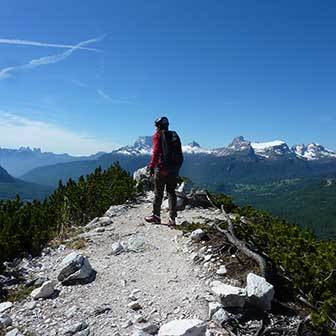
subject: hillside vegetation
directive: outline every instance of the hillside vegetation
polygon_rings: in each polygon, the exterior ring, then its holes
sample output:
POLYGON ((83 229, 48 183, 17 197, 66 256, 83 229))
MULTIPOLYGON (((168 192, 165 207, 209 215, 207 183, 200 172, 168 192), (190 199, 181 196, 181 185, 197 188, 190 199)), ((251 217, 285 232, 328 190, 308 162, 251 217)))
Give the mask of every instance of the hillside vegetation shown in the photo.
MULTIPOLYGON (((248 206, 242 207, 238 206, 232 202, 231 198, 225 195, 218 194, 213 197, 217 206, 223 205, 226 211, 238 214, 240 217, 244 216, 244 226, 239 219, 234 223, 237 236, 260 254, 267 257, 268 262, 272 264, 276 277, 272 279, 277 291, 284 298, 290 300, 300 295, 311 304, 312 317, 315 325, 325 334, 335 335, 332 324, 336 319, 336 300, 334 296, 336 285, 335 271, 336 267, 336 241, 319 241, 312 232, 290 224, 284 220, 248 206)), ((78 181, 70 180, 65 184, 60 183, 56 191, 43 202, 36 201, 25 203, 18 198, 14 200, 0 202, 0 262, 20 256, 24 253, 38 254, 49 240, 64 233, 68 228, 85 224, 93 218, 102 215, 112 204, 121 204, 135 195, 135 183, 130 174, 121 168, 119 164, 115 164, 105 171, 98 167, 91 175, 80 177, 78 181)), ((281 182, 289 191, 296 182, 293 181, 281 182)), ((314 188, 310 186, 310 191, 314 194, 314 188)), ((327 188, 334 186, 330 182, 327 188)), ((249 185, 249 191, 254 189, 249 185)))
POLYGON ((234 224, 235 230, 239 239, 243 241, 252 249, 265 257, 268 263, 272 264, 273 272, 273 283, 280 299, 294 301, 299 297, 309 303, 313 322, 323 335, 336 335, 336 300, 335 296, 336 280, 335 272, 336 268, 336 240, 324 241, 318 240, 311 231, 290 224, 283 219, 273 216, 266 212, 254 209, 249 206, 239 207, 232 202, 231 198, 225 195, 218 194, 213 196, 215 204, 219 207, 223 206, 226 211, 236 213, 245 218, 243 226, 238 218, 234 224))
POLYGON ((273 214, 284 218, 288 221, 313 230, 320 239, 336 239, 336 178, 334 177, 317 178, 309 179, 290 179, 273 181, 268 183, 264 183, 223 185, 216 190, 224 192, 232 196, 238 204, 245 205, 251 205, 256 208, 267 210, 273 214))
POLYGON ((134 182, 130 174, 121 168, 119 164, 115 164, 105 171, 98 167, 92 174, 85 177, 80 177, 77 183, 70 179, 64 186, 61 182, 55 192, 43 202, 38 201, 28 202, 24 202, 18 197, 14 200, 0 201, 0 263, 14 258, 26 253, 34 255, 38 254, 48 241, 62 233, 72 226, 86 223, 93 218, 102 215, 112 204, 121 204, 134 195, 134 182))

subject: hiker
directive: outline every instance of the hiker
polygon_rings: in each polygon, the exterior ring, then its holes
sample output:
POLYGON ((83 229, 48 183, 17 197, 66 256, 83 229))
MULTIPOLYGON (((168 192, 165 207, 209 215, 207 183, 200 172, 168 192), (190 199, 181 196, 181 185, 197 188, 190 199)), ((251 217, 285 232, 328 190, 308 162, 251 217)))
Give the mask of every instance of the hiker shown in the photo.
POLYGON ((153 204, 153 214, 144 218, 148 223, 161 224, 161 219, 160 214, 164 190, 165 186, 168 195, 169 209, 169 216, 168 225, 174 226, 177 215, 176 205, 177 201, 175 190, 177 186, 177 179, 183 160, 182 148, 180 139, 176 131, 168 131, 169 123, 167 117, 162 117, 155 120, 156 132, 153 137, 153 149, 151 161, 148 167, 150 171, 150 175, 154 177, 154 190, 155 196, 153 204))

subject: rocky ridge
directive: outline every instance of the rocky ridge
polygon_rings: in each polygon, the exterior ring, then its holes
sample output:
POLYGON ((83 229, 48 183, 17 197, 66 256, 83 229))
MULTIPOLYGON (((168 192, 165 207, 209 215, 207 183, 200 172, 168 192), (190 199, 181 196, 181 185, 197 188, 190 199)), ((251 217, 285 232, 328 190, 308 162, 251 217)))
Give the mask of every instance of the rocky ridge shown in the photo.
MULTIPOLYGON (((6 336, 18 335, 74 335, 78 336, 91 335, 162 335, 230 335, 230 331, 223 328, 226 322, 239 317, 245 305, 253 305, 253 311, 269 311, 274 293, 273 286, 267 283, 265 279, 255 274, 256 266, 246 262, 243 267, 239 267, 238 256, 227 253, 224 259, 216 245, 216 236, 209 237, 206 229, 200 229, 184 234, 182 229, 193 223, 198 223, 204 227, 211 228, 212 224, 226 219, 219 209, 211 208, 199 208, 195 203, 182 206, 178 216, 181 231, 162 225, 144 224, 143 217, 151 211, 153 194, 150 192, 131 203, 119 206, 112 206, 103 217, 95 219, 86 225, 86 230, 70 240, 75 241, 84 240, 87 247, 76 252, 63 245, 53 248, 46 248, 40 258, 26 259, 22 260, 15 265, 7 264, 7 268, 16 267, 24 271, 26 282, 37 287, 29 296, 20 302, 0 304, 0 322, 6 330, 6 336), (238 308, 238 312, 229 310, 238 308)), ((248 320, 245 335, 252 335, 262 324, 260 317, 248 320)), ((297 317, 286 318, 286 323, 295 327, 299 321, 297 317)), ((178 195, 183 200, 184 191, 181 187, 178 195)))

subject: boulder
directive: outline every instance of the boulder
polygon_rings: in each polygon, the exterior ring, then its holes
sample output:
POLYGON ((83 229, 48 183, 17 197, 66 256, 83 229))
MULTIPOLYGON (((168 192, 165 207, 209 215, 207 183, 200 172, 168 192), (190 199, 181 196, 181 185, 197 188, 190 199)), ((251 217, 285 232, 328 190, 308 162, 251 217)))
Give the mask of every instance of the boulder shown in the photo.
POLYGON ((274 296, 274 288, 271 284, 266 281, 266 279, 253 273, 249 273, 247 277, 247 284, 246 289, 248 297, 249 303, 262 309, 267 311, 271 309, 271 302, 274 296))
POLYGON ((195 319, 196 320, 182 319, 180 320, 174 320, 162 326, 159 331, 158 336, 205 336, 207 328, 205 323, 203 321, 195 319))
MULTIPOLYGON (((186 206, 185 200, 181 197, 177 196, 177 202, 176 207, 177 211, 183 211, 185 208, 185 204, 186 206)), ((169 210, 169 202, 167 198, 162 204, 162 208, 166 210, 169 210)))
POLYGON ((130 302, 127 306, 129 306, 127 307, 133 310, 138 310, 142 309, 141 305, 136 301, 134 301, 130 302))
POLYGON ((153 180, 150 176, 150 171, 149 173, 148 167, 144 167, 135 171, 133 175, 133 179, 136 181, 136 185, 137 187, 141 186, 144 192, 145 191, 150 191, 154 190, 153 180))
POLYGON ((1 316, 0 314, 0 331, 2 327, 3 328, 5 329, 10 326, 11 326, 13 322, 10 316, 6 314, 2 314, 1 316))
POLYGON ((60 266, 60 271, 58 276, 58 280, 62 282, 63 285, 69 285, 84 284, 89 283, 95 280, 96 272, 91 266, 89 261, 87 257, 80 254, 75 251, 64 258, 60 266))
POLYGON ((16 328, 6 333, 5 336, 23 336, 23 334, 16 328))
POLYGON ((190 192, 187 196, 188 205, 189 204, 193 207, 198 207, 207 208, 212 207, 212 204, 209 202, 206 190, 192 190, 191 193, 190 192))
POLYGON ((31 293, 31 297, 35 300, 42 298, 47 298, 51 297, 54 293, 55 289, 54 290, 55 285, 54 281, 47 281, 43 283, 41 287, 34 289, 31 293))
POLYGON ((208 238, 206 233, 201 229, 196 229, 198 230, 194 230, 190 235, 190 239, 193 241, 199 242, 203 240, 206 240, 208 238))
POLYGON ((225 284, 219 281, 215 281, 211 283, 210 288, 211 286, 211 291, 218 301, 225 307, 240 307, 240 308, 244 307, 246 298, 247 298, 247 293, 245 289, 240 288, 225 284))
POLYGON ((217 302, 209 302, 209 312, 208 317, 211 318, 212 318, 213 315, 221 308, 223 308, 223 305, 217 302))
POLYGON ((227 273, 227 269, 226 269, 225 265, 221 265, 220 267, 216 272, 217 275, 221 275, 221 276, 226 274, 227 273))
POLYGON ((230 318, 230 314, 226 311, 225 310, 224 308, 220 308, 213 314, 212 319, 215 322, 221 326, 222 324, 230 318))
POLYGON ((117 255, 123 252, 125 252, 124 246, 119 242, 116 242, 112 244, 112 253, 115 255, 117 255))
POLYGON ((0 303, 0 313, 2 313, 9 309, 13 306, 13 303, 11 302, 2 302, 4 303, 0 303))
POLYGON ((100 217, 98 221, 99 225, 102 226, 107 226, 111 224, 112 222, 111 218, 107 216, 103 216, 105 217, 100 217))

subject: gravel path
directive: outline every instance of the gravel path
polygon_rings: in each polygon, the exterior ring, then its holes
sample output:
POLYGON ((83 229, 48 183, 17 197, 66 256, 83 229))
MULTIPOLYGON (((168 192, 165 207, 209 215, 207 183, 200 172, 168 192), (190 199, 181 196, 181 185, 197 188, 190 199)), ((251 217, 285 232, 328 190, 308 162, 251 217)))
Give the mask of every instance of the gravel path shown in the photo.
MULTIPOLYGON (((89 257, 91 265, 97 272, 96 280, 90 284, 64 287, 59 284, 55 287, 60 291, 57 298, 37 301, 37 306, 30 310, 27 306, 31 299, 15 304, 9 313, 15 323, 23 330, 30 330, 30 335, 63 335, 67 328, 83 321, 89 324, 90 335, 132 335, 136 327, 145 325, 137 322, 142 317, 150 323, 160 325, 174 319, 185 318, 196 318, 207 321, 209 293, 203 276, 190 259, 192 247, 188 238, 183 236, 180 231, 161 225, 144 224, 143 217, 151 212, 151 197, 142 199, 140 203, 117 207, 109 212, 113 221, 111 225, 104 227, 104 232, 91 231, 86 235, 89 239, 89 247, 79 251, 89 257), (113 256, 111 246, 117 240, 126 242, 130 239, 141 252, 128 252, 113 256), (127 306, 132 301, 131 296, 142 306, 137 312, 127 306)), ((34 260, 34 266, 30 265, 35 275, 42 275, 56 280, 58 267, 61 261, 72 250, 59 248, 44 256, 34 260)), ((178 220, 198 220, 203 216, 213 217, 217 214, 212 210, 193 210, 180 211, 178 220)), ((86 335, 88 331, 77 333, 75 335, 86 335)))

